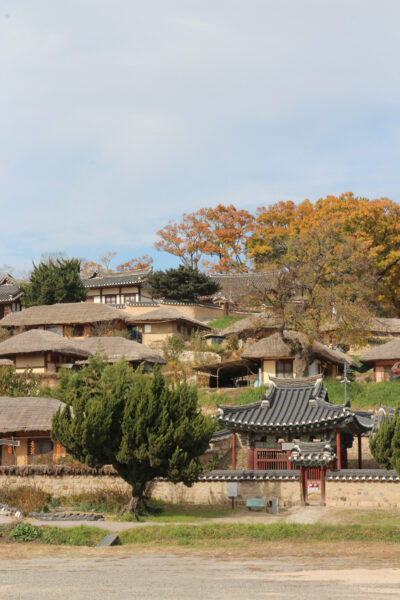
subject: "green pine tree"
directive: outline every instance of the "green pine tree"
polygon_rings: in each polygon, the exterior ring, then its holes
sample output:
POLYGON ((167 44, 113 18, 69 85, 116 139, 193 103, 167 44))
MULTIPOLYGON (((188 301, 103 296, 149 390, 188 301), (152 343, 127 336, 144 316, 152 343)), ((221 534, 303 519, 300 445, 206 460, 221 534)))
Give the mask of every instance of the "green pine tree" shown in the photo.
POLYGON ((182 301, 195 302, 200 296, 209 296, 217 292, 220 288, 219 284, 206 275, 190 267, 180 266, 176 269, 172 268, 165 271, 155 271, 148 277, 147 281, 151 288, 151 292, 154 297, 182 301))
POLYGON ((80 269, 81 265, 80 260, 75 258, 69 259, 61 258, 45 260, 34 266, 29 282, 22 286, 23 295, 21 300, 24 307, 61 303, 85 301, 86 297, 86 291, 80 277, 80 269))
POLYGON ((136 513, 138 506, 142 502, 147 483, 158 477, 164 477, 173 483, 182 482, 189 486, 195 482, 202 471, 198 457, 207 449, 214 426, 211 419, 201 414, 197 406, 197 389, 185 382, 172 384, 164 380, 159 367, 155 367, 153 377, 145 376, 140 369, 134 372, 124 360, 109 366, 99 357, 89 360, 88 366, 77 373, 63 376, 58 396, 68 403, 66 407, 58 410, 53 419, 52 439, 65 447, 68 453, 78 460, 92 467, 100 467, 107 464, 112 464, 121 477, 132 487, 132 498, 127 509, 136 513))
MULTIPOLYGON (((398 421, 399 421, 399 412, 397 409, 394 418, 390 421, 388 415, 386 418, 381 424, 379 428, 370 438, 370 450, 377 463, 384 468, 387 469, 395 468, 399 473, 400 461, 396 469, 393 463, 393 444, 395 431, 397 427, 397 436, 399 436, 400 432, 398 421)), ((400 437, 397 437, 397 445, 400 450, 400 437)))

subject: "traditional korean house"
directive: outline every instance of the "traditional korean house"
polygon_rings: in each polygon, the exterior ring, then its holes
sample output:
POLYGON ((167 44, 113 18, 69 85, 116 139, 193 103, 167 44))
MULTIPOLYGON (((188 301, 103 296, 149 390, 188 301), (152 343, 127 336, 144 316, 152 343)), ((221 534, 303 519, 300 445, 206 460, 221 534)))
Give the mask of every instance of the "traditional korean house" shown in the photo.
POLYGON ((44 329, 70 338, 83 337, 91 335, 103 335, 107 333, 129 329, 130 316, 122 310, 103 304, 81 302, 79 303, 66 303, 50 305, 34 306, 9 315, 0 320, 0 327, 10 328, 15 332, 25 331, 31 329, 44 329))
POLYGON ((253 305, 259 305, 264 301, 266 293, 271 288, 272 280, 271 274, 264 273, 241 273, 237 274, 227 273, 210 273, 209 277, 219 284, 220 290, 215 294, 207 299, 223 307, 227 311, 233 308, 246 308, 253 305))
POLYGON ((109 272, 97 271, 87 277, 82 277, 82 281, 87 293, 87 302, 102 303, 116 305, 122 305, 147 301, 151 301, 151 296, 147 288, 146 282, 147 278, 152 271, 151 267, 129 272, 109 272))
MULTIPOLYGON (((243 358, 259 361, 261 372, 261 383, 267 383, 270 377, 286 377, 290 378, 298 376, 295 369, 295 359, 293 351, 290 344, 284 341, 279 333, 277 332, 258 341, 246 348, 242 355, 243 358)), ((348 355, 343 352, 329 348, 319 342, 314 342, 312 349, 312 354, 313 362, 310 364, 308 376, 321 374, 334 377, 341 373, 345 364, 352 368, 356 365, 355 361, 348 355)), ((295 332, 286 332, 286 336, 290 336, 299 339, 301 337, 295 332)))
POLYGON ((38 330, 31 330, 20 334, 12 336, 0 344, 0 358, 12 360, 17 372, 23 372, 28 366, 34 373, 56 373, 61 367, 74 364, 78 359, 85 359, 93 354, 90 351, 79 347, 73 342, 57 334, 50 331, 38 330))
POLYGON ((252 314, 233 323, 224 329, 223 333, 225 337, 230 338, 235 335, 241 343, 239 343, 240 347, 244 343, 253 343, 258 340, 271 335, 276 332, 280 324, 278 318, 271 312, 260 313, 252 314))
POLYGON ((354 410, 349 406, 332 404, 329 400, 327 391, 320 376, 306 378, 288 379, 270 378, 267 392, 262 401, 242 406, 218 406, 218 423, 232 431, 232 468, 255 470, 284 470, 293 468, 290 459, 293 445, 302 442, 321 442, 330 443, 337 457, 334 464, 330 464, 327 468, 347 469, 347 450, 352 447, 355 437, 358 437, 358 466, 362 468, 361 437, 369 434, 373 424, 371 414, 354 410))
POLYGON ((0 319, 7 315, 21 310, 21 304, 20 299, 23 293, 20 288, 17 281, 8 273, 3 276, 0 276, 0 319))
POLYGON ((245 358, 239 358, 230 360, 201 365, 196 365, 192 367, 196 374, 196 379, 198 383, 202 383, 210 388, 226 388, 243 387, 252 385, 257 381, 259 368, 257 363, 245 358))
POLYGON ((0 465, 26 465, 31 464, 42 458, 47 458, 55 461, 65 454, 65 450, 58 444, 53 444, 50 437, 52 417, 58 408, 64 404, 58 400, 50 398, 26 397, 0 397, 0 465))
MULTIPOLYGON (((166 364, 166 360, 162 356, 143 344, 138 343, 134 341, 117 336, 113 337, 93 337, 78 339, 74 340, 74 344, 81 349, 89 352, 93 355, 97 353, 101 355, 105 355, 108 362, 113 363, 117 362, 123 358, 133 367, 137 367, 141 364, 147 365, 151 368, 155 364, 166 364)), ((86 360, 82 361, 78 361, 78 364, 82 364, 88 361, 86 360)))
POLYGON ((172 308, 166 307, 161 308, 143 313, 138 315, 130 314, 131 325, 136 326, 138 338, 145 344, 153 348, 157 348, 170 337, 174 335, 180 336, 185 340, 189 340, 193 331, 198 331, 203 332, 212 330, 206 323, 191 318, 172 308))
POLYGON ((400 339, 394 339, 384 344, 376 345, 376 346, 360 356, 360 361, 374 369, 374 382, 388 381, 393 375, 392 369, 395 364, 400 361, 400 339))

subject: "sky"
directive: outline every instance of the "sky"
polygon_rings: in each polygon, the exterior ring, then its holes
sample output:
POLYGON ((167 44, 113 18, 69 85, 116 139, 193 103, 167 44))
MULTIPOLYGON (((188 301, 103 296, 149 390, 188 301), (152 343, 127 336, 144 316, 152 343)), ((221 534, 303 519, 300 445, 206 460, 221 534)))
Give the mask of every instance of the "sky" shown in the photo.
POLYGON ((368 198, 387 197, 400 203, 400 104, 399 37, 400 3, 396 0, 34 0, 0 0, 0 183, 0 265, 19 271, 27 269, 45 253, 58 252, 94 260, 107 250, 118 251, 117 263, 145 253, 153 254, 156 269, 175 265, 176 259, 153 249, 157 230, 184 213, 221 203, 251 210, 281 200, 300 201, 348 191, 368 198))

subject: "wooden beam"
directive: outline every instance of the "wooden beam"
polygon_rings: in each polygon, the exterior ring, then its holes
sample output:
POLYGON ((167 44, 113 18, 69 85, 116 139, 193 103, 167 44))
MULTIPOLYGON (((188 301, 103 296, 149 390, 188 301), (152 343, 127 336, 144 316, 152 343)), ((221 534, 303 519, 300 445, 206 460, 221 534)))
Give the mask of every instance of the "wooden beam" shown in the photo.
POLYGON ((234 430, 232 433, 232 469, 235 470, 236 470, 236 434, 234 430))
POLYGON ((342 466, 341 455, 341 435, 339 430, 337 430, 336 433, 336 444, 337 464, 337 469, 340 470, 341 470, 342 466))
POLYGON ((358 435, 358 468, 361 469, 362 469, 362 440, 361 435, 358 435))

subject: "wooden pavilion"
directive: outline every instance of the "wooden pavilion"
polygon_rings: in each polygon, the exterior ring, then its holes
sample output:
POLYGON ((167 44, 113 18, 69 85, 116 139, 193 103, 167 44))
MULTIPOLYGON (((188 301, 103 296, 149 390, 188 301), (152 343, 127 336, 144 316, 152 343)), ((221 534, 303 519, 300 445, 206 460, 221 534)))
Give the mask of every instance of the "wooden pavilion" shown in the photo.
POLYGON ((243 406, 218 406, 219 423, 232 431, 232 469, 237 470, 237 455, 240 450, 242 464, 238 468, 243 468, 243 452, 247 452, 247 469, 252 470, 290 470, 296 467, 290 459, 294 445, 301 443, 321 442, 330 443, 336 456, 326 465, 328 469, 335 469, 339 470, 347 468, 347 450, 352 447, 355 436, 358 440, 358 468, 362 469, 362 460, 361 437, 369 434, 373 426, 372 415, 366 412, 357 411, 346 405, 337 405, 330 402, 327 391, 323 384, 321 375, 306 378, 282 379, 270 377, 269 386, 265 395, 261 401, 243 406))

